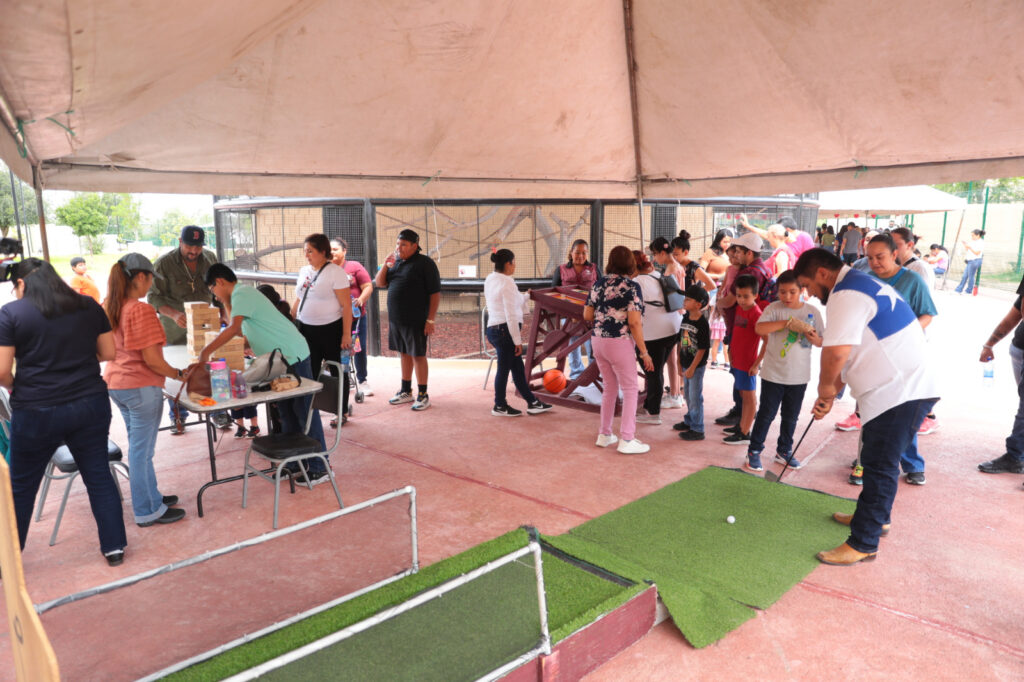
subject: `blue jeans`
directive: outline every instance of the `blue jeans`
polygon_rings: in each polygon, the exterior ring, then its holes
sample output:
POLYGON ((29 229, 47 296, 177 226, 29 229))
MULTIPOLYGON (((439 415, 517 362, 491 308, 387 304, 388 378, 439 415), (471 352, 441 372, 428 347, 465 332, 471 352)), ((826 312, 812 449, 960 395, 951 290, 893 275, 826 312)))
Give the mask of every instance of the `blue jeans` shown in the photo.
MULTIPOLYGON (((313 399, 313 395, 306 395, 277 402, 280 413, 282 428, 282 433, 304 432, 307 415, 313 399)), ((314 410, 309 430, 307 435, 319 441, 321 448, 326 451, 325 441, 319 411, 314 410)), ((288 366, 288 372, 304 379, 314 380, 311 368, 309 357, 288 366)), ((310 458, 304 462, 311 473, 318 473, 324 470, 322 461, 317 458, 310 458)))
POLYGON ((898 484, 900 455, 907 450, 925 416, 929 413, 937 400, 931 399, 909 400, 892 408, 863 424, 861 460, 864 468, 863 485, 850 526, 850 535, 846 543, 859 552, 873 553, 877 551, 882 526, 890 522, 891 511, 898 484))
POLYGON ((167 508, 162 501, 162 495, 158 487, 153 462, 157 435, 162 415, 162 389, 158 387, 144 387, 132 389, 110 389, 110 397, 120 410, 126 425, 129 443, 129 474, 133 511, 136 523, 146 523, 162 516, 167 508))
POLYGON ((976 274, 982 264, 982 258, 977 258, 966 262, 965 268, 960 282, 954 292, 961 293, 966 287, 966 293, 972 293, 976 279, 976 274))
POLYGON ((703 383, 706 367, 705 365, 695 369, 693 378, 683 378, 683 392, 688 410, 683 419, 684 423, 689 426, 692 431, 702 433, 704 432, 703 402, 703 383))
MULTIPOLYGON (((174 398, 169 397, 167 398, 168 408, 168 415, 172 424, 175 422, 176 418, 181 420, 182 422, 186 421, 189 413, 187 409, 179 405, 179 408, 176 416, 174 406, 175 403, 174 398)), ((182 393, 188 392, 186 390, 182 393)))
POLYGON ((353 320, 353 324, 357 324, 357 331, 356 335, 360 342, 360 352, 355 354, 354 358, 357 380, 358 383, 364 383, 367 379, 367 325, 365 315, 353 320))
POLYGON ((529 403, 534 403, 537 399, 530 389, 526 376, 522 356, 515 354, 516 347, 506 323, 493 326, 487 326, 486 331, 486 337, 497 352, 497 369, 494 380, 494 406, 499 407, 507 406, 506 394, 508 378, 511 373, 514 384, 522 397, 529 403))
POLYGON ((1006 451, 1013 458, 1019 462, 1024 462, 1024 383, 1022 383, 1022 365, 1024 365, 1024 351, 1011 344, 1010 353, 1014 376, 1017 383, 1017 389, 1019 401, 1010 436, 1006 437, 1006 451))
POLYGON ((20 545, 24 547, 36 495, 46 467, 56 449, 62 442, 67 445, 78 467, 87 491, 93 515, 97 525, 101 549, 104 553, 123 549, 127 543, 120 496, 109 467, 107 444, 111 415, 108 393, 104 391, 57 406, 38 408, 14 408, 11 423, 11 479, 20 545))
POLYGON ((751 436, 748 453, 760 455, 763 450, 770 426, 781 408, 781 420, 776 449, 777 454, 787 458, 792 454, 793 438, 807 384, 789 385, 780 384, 762 378, 759 408, 751 432, 751 436))
MULTIPOLYGON (((568 356, 570 370, 569 375, 570 379, 576 379, 586 370, 582 360, 582 350, 586 349, 589 358, 593 363, 593 353, 591 343, 592 342, 588 341, 583 344, 572 351, 568 356)), ((570 343, 575 343, 580 337, 570 337, 570 343)))

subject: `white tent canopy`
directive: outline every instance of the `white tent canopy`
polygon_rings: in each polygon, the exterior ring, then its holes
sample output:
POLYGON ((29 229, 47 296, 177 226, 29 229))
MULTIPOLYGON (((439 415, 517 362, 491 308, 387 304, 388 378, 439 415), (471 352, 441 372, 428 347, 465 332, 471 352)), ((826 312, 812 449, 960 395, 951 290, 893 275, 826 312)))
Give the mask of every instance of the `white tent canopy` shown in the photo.
POLYGON ((1017 0, 966 3, 959 0, 816 0, 488 0, 215 0, 7 0, 0 24, 0 156, 26 179, 34 168, 47 188, 156 192, 312 196, 516 198, 754 195, 1024 175, 1024 49, 1024 4, 1017 0))
POLYGON ((963 210, 967 205, 967 200, 928 186, 919 185, 859 190, 835 191, 820 192, 818 200, 820 213, 827 218, 837 213, 843 216, 858 214, 898 215, 963 210))

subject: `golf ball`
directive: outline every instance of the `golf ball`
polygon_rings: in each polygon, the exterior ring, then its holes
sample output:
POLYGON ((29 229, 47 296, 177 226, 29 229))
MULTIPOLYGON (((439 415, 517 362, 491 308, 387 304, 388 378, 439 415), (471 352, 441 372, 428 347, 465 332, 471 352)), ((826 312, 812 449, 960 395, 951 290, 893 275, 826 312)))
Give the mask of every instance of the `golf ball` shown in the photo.
POLYGON ((731 515, 726 519, 729 524, 734 524, 735 522, 735 517, 731 515))

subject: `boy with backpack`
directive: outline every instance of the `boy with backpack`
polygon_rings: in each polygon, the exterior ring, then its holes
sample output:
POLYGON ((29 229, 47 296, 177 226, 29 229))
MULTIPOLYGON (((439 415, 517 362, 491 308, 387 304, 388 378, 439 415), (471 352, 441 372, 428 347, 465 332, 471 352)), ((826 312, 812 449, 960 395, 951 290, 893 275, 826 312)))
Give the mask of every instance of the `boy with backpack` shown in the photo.
POLYGON ((764 470, 760 458, 770 426, 781 408, 781 420, 776 450, 776 462, 789 464, 790 468, 798 469, 802 464, 792 456, 793 438, 805 391, 811 372, 811 346, 821 347, 823 324, 820 310, 800 300, 801 289, 793 270, 786 270, 778 276, 778 301, 768 304, 755 325, 755 332, 766 339, 763 363, 760 369, 761 385, 760 403, 750 437, 745 468, 751 471, 764 470))

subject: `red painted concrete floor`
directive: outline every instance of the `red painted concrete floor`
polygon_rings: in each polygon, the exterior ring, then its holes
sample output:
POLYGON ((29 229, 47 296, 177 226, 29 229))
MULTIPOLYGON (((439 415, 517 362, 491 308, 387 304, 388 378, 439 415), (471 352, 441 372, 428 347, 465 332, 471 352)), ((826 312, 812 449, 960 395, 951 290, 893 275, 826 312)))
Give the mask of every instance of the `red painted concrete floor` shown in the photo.
MULTIPOLYGON (((938 293, 939 315, 929 332, 936 367, 943 377, 943 399, 937 407, 941 429, 919 443, 928 463, 926 487, 901 484, 893 515, 893 528, 874 563, 845 568, 821 566, 774 605, 714 645, 695 651, 668 622, 659 627, 590 676, 593 680, 700 679, 893 679, 1003 680, 1024 678, 1024 545, 1024 475, 981 475, 975 465, 1000 454, 1017 405, 1005 340, 997 350, 995 385, 983 387, 977 358, 982 343, 1013 301, 1009 295, 961 297, 938 293)), ((628 457, 594 447, 598 416, 568 409, 514 420, 490 417, 491 393, 481 389, 485 364, 453 360, 431 363, 431 409, 421 415, 386 403, 399 381, 393 360, 372 359, 370 381, 378 393, 357 407, 333 466, 347 505, 412 483, 418 489, 421 562, 428 564, 525 523, 555 535, 711 464, 739 467, 745 450, 720 443, 715 426, 704 443, 681 443, 669 425, 682 417, 682 410, 666 410, 662 426, 640 426, 639 437, 654 446, 648 455, 628 457)), ((219 644, 238 618, 275 620, 291 606, 297 611, 338 595, 352 570, 352 555, 380 545, 380 526, 372 521, 365 530, 322 531, 259 553, 253 565, 225 563, 174 586, 145 584, 116 593, 101 609, 59 607, 45 616, 66 679, 129 679, 165 664, 168 632, 182 627, 200 650, 219 644), (238 591, 265 607, 237 607, 238 591), (197 606, 195 610, 167 607, 177 596, 197 606), (152 614, 170 613, 163 629, 152 614)), ((137 528, 126 505, 129 543, 125 565, 110 569, 99 555, 95 530, 80 481, 72 494, 57 545, 46 546, 64 484, 56 482, 41 522, 33 525, 23 559, 32 600, 39 603, 270 531, 272 487, 255 480, 248 509, 240 508, 241 483, 212 488, 204 497, 205 518, 196 517, 195 493, 209 475, 205 436, 195 427, 183 438, 160 435, 156 464, 162 492, 181 495, 188 517, 175 525, 137 528)), ((858 436, 832 429, 853 407, 848 401, 810 431, 798 455, 808 466, 785 476, 790 483, 853 498, 859 490, 846 483, 858 436)), ((327 486, 282 496, 281 527, 329 512, 337 506, 327 486)), ((726 372, 709 370, 705 393, 707 422, 727 409, 731 382, 726 372)), ((217 444, 221 472, 240 473, 244 444, 229 435, 217 444)), ((9 637, 0 631, 0 670, 11 676, 9 637)), ((123 422, 115 415, 111 437, 126 447, 123 422)))

